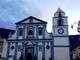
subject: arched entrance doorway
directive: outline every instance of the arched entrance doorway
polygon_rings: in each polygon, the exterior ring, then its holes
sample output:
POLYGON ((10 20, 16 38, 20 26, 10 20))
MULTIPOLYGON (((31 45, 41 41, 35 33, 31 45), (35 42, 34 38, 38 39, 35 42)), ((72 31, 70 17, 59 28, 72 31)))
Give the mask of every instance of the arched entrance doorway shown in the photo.
POLYGON ((32 60, 33 56, 32 53, 33 53, 32 49, 33 51, 32 47, 28 47, 27 50, 27 60, 32 60))
POLYGON ((26 43, 25 48, 25 60, 35 60, 34 57, 35 49, 34 51, 35 47, 35 43, 34 43, 30 41, 26 43))

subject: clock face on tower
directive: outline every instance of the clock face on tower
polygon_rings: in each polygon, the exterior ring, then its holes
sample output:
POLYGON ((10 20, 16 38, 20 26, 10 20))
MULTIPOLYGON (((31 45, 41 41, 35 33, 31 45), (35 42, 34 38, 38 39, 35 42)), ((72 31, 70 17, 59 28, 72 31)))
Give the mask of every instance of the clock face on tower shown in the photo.
POLYGON ((63 34, 64 33, 64 29, 63 28, 59 28, 58 31, 59 34, 63 34))

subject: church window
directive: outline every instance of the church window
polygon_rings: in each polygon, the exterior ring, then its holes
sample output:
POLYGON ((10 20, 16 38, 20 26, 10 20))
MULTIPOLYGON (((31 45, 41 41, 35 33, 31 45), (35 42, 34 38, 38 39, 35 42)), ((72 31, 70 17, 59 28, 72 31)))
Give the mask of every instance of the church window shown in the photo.
POLYGON ((48 45, 47 44, 46 49, 49 50, 50 46, 48 45))
POLYGON ((14 48, 13 44, 11 47, 11 50, 15 49, 14 48))
POLYGON ((31 30, 29 30, 28 33, 28 35, 33 35, 33 31, 31 30))
POLYGON ((22 50, 21 45, 18 45, 18 51, 21 51, 22 50))
POLYGON ((39 35, 42 35, 42 30, 39 30, 39 35))
POLYGON ((11 49, 12 51, 14 48, 14 46, 12 42, 11 49))
POLYGON ((42 45, 39 45, 39 51, 42 51, 42 45))
POLYGON ((42 28, 40 26, 39 31, 39 35, 42 35, 42 28))
POLYGON ((49 42, 47 42, 47 44, 46 49, 49 50, 50 46, 49 47, 49 42))
POLYGON ((23 32, 23 29, 21 27, 19 30, 19 36, 22 36, 23 32))

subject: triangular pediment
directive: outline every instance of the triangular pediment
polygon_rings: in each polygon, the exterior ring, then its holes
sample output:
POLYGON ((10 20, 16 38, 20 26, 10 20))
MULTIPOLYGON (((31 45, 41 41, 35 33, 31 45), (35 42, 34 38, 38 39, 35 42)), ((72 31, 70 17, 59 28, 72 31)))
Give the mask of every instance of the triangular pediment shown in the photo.
POLYGON ((62 12, 60 13, 64 13, 64 11, 62 11, 59 7, 58 10, 57 9, 56 13, 62 12))
POLYGON ((34 45, 35 45, 35 42, 28 41, 26 44, 27 46, 34 45))
POLYGON ((65 16, 65 12, 63 11, 59 8, 58 9, 54 14, 55 17, 59 17, 61 15, 63 18, 65 16))
POLYGON ((40 19, 39 19, 31 16, 23 20, 16 23, 17 24, 31 24, 42 23, 46 23, 46 24, 48 23, 40 19))

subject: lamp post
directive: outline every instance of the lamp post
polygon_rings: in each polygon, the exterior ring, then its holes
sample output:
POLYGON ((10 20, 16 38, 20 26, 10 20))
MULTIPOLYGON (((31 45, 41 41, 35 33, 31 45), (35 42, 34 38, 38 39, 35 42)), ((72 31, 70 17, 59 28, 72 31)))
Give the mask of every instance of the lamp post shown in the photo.
POLYGON ((71 25, 72 30, 73 29, 75 24, 79 25, 78 26, 77 28, 77 32, 79 32, 80 34, 80 21, 77 22, 79 23, 75 22, 72 24, 71 25))

